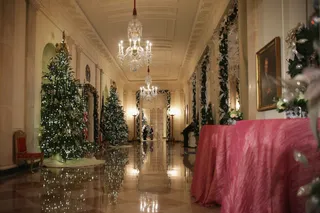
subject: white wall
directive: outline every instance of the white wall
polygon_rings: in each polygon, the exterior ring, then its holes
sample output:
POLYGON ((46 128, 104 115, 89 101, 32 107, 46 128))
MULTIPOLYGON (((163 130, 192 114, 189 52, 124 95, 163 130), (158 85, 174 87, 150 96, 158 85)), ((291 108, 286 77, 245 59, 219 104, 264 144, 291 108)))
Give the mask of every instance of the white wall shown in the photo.
MULTIPOLYGON (((239 0, 239 4, 244 4, 247 8, 247 12, 241 16, 246 18, 247 26, 247 34, 246 34, 248 43, 244 45, 247 50, 247 55, 248 61, 242 61, 239 63, 247 63, 249 69, 245 70, 248 82, 248 100, 241 100, 241 107, 247 107, 244 111, 248 111, 248 119, 259 119, 284 118, 284 113, 280 114, 275 110, 260 112, 257 111, 256 78, 256 53, 265 45, 278 36, 281 38, 281 72, 283 78, 287 78, 287 59, 288 55, 287 48, 285 41, 288 32, 300 22, 306 22, 306 2, 302 0, 239 0)), ((216 119, 218 119, 219 94, 218 67, 217 57, 218 53, 218 43, 212 43, 209 39, 208 32, 207 32, 202 36, 207 38, 201 41, 203 46, 207 44, 212 45, 211 70, 208 74, 208 81, 209 85, 208 90, 208 100, 211 100, 214 108, 216 119)), ((211 17, 216 17, 207 30, 211 30, 212 26, 214 27, 211 33, 212 37, 214 29, 219 29, 220 24, 217 24, 217 20, 222 20, 225 13, 221 11, 229 4, 228 1, 220 1, 219 17, 215 16, 219 13, 217 13, 211 17)), ((184 96, 189 106, 189 121, 192 115, 192 88, 186 80, 183 86, 184 96)), ((192 61, 197 61, 201 57, 202 52, 198 51, 192 61)), ((311 0, 309 0, 309 15, 312 13, 311 0)), ((195 70, 190 67, 187 73, 191 73, 195 70)), ((197 103, 199 98, 197 93, 197 103)))
POLYGON ((20 129, 26 132, 27 136, 27 147, 29 152, 39 151, 39 144, 38 139, 40 120, 40 97, 42 74, 42 59, 44 47, 49 43, 55 44, 61 42, 62 38, 62 30, 66 31, 67 39, 70 43, 70 52, 73 59, 70 63, 76 72, 77 68, 77 49, 82 49, 79 64, 80 76, 82 83, 85 78, 85 65, 89 64, 91 71, 91 84, 96 87, 98 91, 106 86, 110 87, 110 79, 116 81, 118 88, 120 100, 123 100, 123 90, 124 82, 119 74, 117 68, 110 64, 95 46, 90 43, 86 36, 82 34, 76 24, 71 21, 67 14, 60 15, 57 11, 56 2, 52 1, 43 1, 41 5, 36 1, 29 1, 29 4, 22 0, 6 0, 0 5, 0 9, 3 13, 5 22, 1 22, 2 29, 8 29, 0 38, 0 60, 6 63, 0 63, 0 79, 1 91, 6 91, 0 94, 0 135, 2 140, 0 146, 1 153, 0 162, 0 170, 10 168, 15 166, 13 160, 13 152, 12 135, 14 131, 20 129), (104 70, 101 76, 101 84, 95 75, 100 72, 100 69, 104 70), (98 73, 96 68, 99 67, 98 73))
POLYGON ((285 40, 288 32, 300 22, 305 22, 306 17, 305 8, 305 1, 297 0, 248 0, 247 8, 248 38, 248 71, 249 93, 248 108, 249 106, 249 119, 284 118, 284 114, 280 114, 275 110, 261 112, 257 112, 256 89, 256 69, 255 54, 264 46, 277 36, 280 36, 281 40, 281 70, 282 78, 286 78, 288 77, 286 73, 288 64, 286 60, 288 56, 287 46, 285 40))

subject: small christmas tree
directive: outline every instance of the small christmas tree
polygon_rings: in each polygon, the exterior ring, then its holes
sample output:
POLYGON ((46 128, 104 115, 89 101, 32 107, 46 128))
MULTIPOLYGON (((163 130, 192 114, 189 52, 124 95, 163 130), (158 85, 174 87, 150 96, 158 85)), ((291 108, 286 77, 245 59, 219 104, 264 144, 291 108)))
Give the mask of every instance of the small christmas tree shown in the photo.
POLYGON ((48 67, 50 72, 44 73, 42 86, 41 113, 41 121, 40 144, 41 149, 44 153, 45 157, 50 157, 55 156, 57 160, 62 161, 83 157, 91 151, 90 149, 92 145, 85 140, 84 131, 86 126, 84 120, 84 109, 85 107, 83 97, 79 92, 82 87, 80 83, 73 78, 73 73, 70 64, 70 58, 66 44, 64 41, 64 34, 63 37, 63 41, 59 44, 56 45, 56 56, 52 58, 48 67))
POLYGON ((212 106, 211 101, 208 105, 207 116, 207 124, 209 125, 213 125, 214 123, 213 113, 212 110, 212 106))
POLYGON ((124 111, 121 105, 116 91, 116 88, 112 86, 110 90, 110 95, 107 99, 107 101, 104 107, 103 114, 103 122, 101 126, 101 130, 103 135, 103 141, 105 141, 109 142, 112 146, 120 145, 127 141, 128 139, 128 127, 124 118, 124 111))

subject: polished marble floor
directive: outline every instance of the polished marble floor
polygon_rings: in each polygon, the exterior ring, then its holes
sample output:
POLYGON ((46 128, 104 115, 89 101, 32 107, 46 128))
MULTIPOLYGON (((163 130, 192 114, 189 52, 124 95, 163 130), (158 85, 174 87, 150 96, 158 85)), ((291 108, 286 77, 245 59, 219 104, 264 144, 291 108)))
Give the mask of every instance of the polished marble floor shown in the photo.
POLYGON ((66 212, 70 213, 77 212, 100 213, 134 213, 143 212, 150 213, 155 212, 164 213, 219 213, 219 208, 205 208, 193 203, 190 197, 190 187, 192 179, 192 166, 195 158, 194 154, 186 155, 182 157, 184 151, 179 143, 169 147, 165 142, 159 141, 155 141, 142 144, 137 144, 129 148, 108 150, 104 155, 106 162, 104 166, 75 169, 43 169, 35 174, 25 173, 16 175, 0 182, 0 212, 12 213, 15 212, 27 213, 44 212, 66 212))

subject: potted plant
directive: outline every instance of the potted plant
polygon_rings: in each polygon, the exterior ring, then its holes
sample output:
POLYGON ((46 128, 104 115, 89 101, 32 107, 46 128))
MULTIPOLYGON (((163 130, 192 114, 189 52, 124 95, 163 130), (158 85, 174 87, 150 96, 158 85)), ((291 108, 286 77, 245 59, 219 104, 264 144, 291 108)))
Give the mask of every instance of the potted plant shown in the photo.
POLYGON ((300 92, 298 98, 296 98, 290 101, 288 101, 284 98, 279 98, 277 102, 277 111, 280 113, 285 112, 286 118, 303 118, 307 117, 308 113, 307 106, 307 101, 304 97, 304 93, 300 92))
POLYGON ((228 124, 231 125, 237 124, 235 123, 238 121, 243 120, 243 113, 239 110, 234 109, 230 109, 230 111, 228 113, 228 124))

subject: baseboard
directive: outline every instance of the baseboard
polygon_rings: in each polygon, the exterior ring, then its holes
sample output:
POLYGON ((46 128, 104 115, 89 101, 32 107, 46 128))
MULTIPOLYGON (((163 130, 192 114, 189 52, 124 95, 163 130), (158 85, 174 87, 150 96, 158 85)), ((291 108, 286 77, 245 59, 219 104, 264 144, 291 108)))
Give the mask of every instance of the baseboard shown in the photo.
POLYGON ((1 166, 0 168, 0 172, 1 171, 12 169, 18 167, 18 165, 14 164, 6 166, 1 166))
MULTIPOLYGON (((16 175, 16 174, 28 171, 30 171, 31 167, 31 165, 29 164, 23 164, 19 166, 15 165, 17 166, 14 167, 2 170, 0 170, 0 179, 5 179, 11 177, 12 175, 16 175)), ((39 162, 35 162, 33 166, 33 167, 35 171, 39 166, 39 162)))

